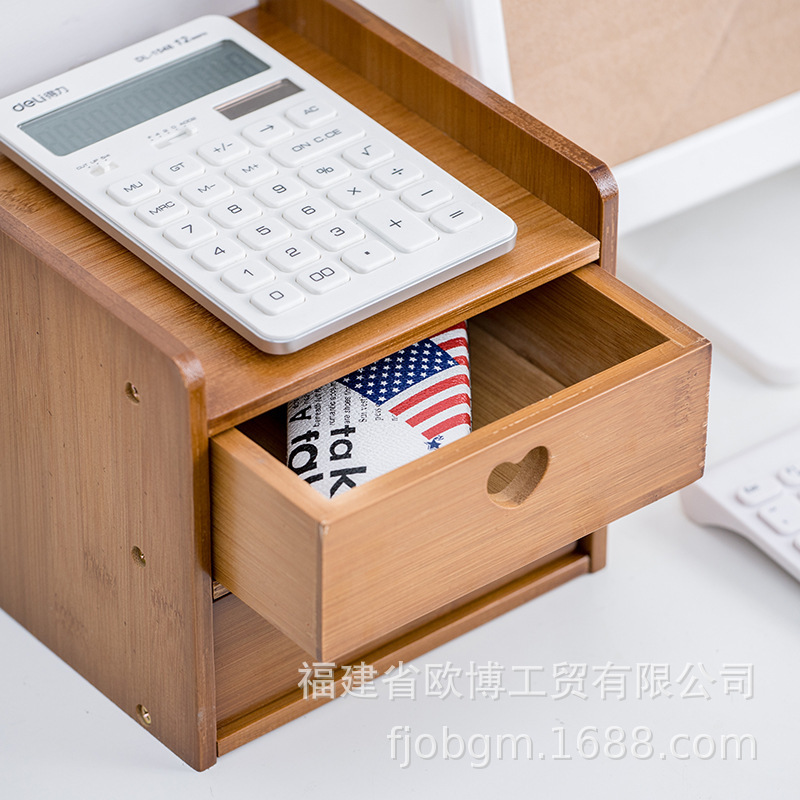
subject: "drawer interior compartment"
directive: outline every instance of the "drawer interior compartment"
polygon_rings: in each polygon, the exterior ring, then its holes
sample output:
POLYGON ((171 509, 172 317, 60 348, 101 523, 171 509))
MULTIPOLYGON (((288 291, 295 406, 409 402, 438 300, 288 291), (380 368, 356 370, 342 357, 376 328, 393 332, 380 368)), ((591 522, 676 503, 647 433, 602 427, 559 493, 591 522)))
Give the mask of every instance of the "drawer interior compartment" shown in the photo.
POLYGON ((285 412, 279 408, 216 436, 211 442, 214 578, 315 658, 338 660, 384 642, 403 629, 517 572, 623 515, 700 477, 704 458, 710 348, 705 340, 593 265, 561 277, 470 320, 474 431, 469 436, 328 501, 285 466, 285 412))

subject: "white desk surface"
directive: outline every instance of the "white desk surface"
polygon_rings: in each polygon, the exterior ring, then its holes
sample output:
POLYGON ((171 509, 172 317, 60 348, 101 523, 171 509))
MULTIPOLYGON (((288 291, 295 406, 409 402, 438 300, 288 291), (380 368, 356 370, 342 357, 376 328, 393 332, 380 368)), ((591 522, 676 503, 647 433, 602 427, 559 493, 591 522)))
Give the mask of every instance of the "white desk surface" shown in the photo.
MULTIPOLYGON (((795 796, 799 775, 796 726, 800 697, 797 666, 800 661, 800 585, 737 536, 695 526, 683 516, 675 494, 612 525, 607 568, 595 574, 581 577, 414 661, 416 699, 390 698, 387 685, 378 681, 378 698, 344 697, 224 756, 206 773, 195 773, 1 611, 0 636, 4 651, 0 669, 0 795, 11 798, 127 798, 362 797, 577 797, 579 792, 602 798, 654 798, 737 798, 795 796), (552 697, 567 686, 554 678, 554 666, 564 662, 586 668, 585 697, 552 697), (486 675, 489 662, 500 664, 500 698, 470 697, 469 670, 486 675), (447 663, 460 672, 453 685, 465 696, 441 698, 423 680, 447 663), (662 671, 670 697, 637 691, 639 665, 662 671), (730 742, 727 759, 722 759, 721 737, 748 734, 756 741, 755 758, 746 743, 739 761, 730 742), (507 740, 502 759, 495 752, 501 734, 530 736, 533 758, 523 745, 515 761, 507 740), (392 760, 388 735, 396 725, 412 746, 409 765, 402 739, 392 760), (582 756, 577 739, 588 725, 597 728, 601 752, 592 760, 593 733, 584 733, 582 756), (735 678, 737 668, 752 677, 752 698, 735 678), (605 743, 620 736, 614 725, 625 733, 625 751, 605 743), (652 753, 645 743, 632 753, 633 739, 652 737, 652 753), (444 733, 449 734, 449 759, 442 758, 444 733), (486 736, 492 745, 491 758, 484 756, 486 736), (433 758, 427 757, 435 739, 439 751, 433 758)), ((715 353, 708 458, 713 461, 796 424, 800 389, 775 388, 757 380, 723 355, 715 353)))

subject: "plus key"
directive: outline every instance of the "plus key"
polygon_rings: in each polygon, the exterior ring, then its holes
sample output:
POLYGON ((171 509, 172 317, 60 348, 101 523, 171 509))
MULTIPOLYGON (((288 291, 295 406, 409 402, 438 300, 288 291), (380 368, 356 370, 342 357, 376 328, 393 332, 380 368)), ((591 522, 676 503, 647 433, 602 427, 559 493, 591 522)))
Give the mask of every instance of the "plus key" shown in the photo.
POLYGON ((439 237, 435 230, 417 217, 411 211, 392 200, 381 200, 357 212, 357 220, 402 252, 410 253, 432 244, 437 241, 439 237))

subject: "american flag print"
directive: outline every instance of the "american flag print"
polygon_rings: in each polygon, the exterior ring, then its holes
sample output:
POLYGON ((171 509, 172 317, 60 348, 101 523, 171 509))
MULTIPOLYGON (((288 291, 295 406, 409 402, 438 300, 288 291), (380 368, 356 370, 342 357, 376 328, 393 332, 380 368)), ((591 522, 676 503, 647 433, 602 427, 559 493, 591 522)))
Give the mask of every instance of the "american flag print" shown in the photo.
POLYGON ((386 410, 418 432, 424 439, 429 449, 435 449, 470 432, 472 423, 468 340, 465 322, 432 336, 339 379, 341 383, 386 410))
POLYGON ((470 364, 466 324, 462 323, 325 385, 291 401, 287 408, 287 466, 323 495, 331 498, 405 464, 465 435, 471 431, 470 364))

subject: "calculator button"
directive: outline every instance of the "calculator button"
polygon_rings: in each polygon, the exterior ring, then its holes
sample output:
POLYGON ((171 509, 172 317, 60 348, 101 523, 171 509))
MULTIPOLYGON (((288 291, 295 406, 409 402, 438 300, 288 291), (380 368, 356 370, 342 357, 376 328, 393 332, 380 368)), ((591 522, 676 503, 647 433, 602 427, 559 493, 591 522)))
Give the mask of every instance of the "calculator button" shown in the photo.
POLYGON ((136 204, 155 196, 160 192, 160 187, 153 179, 143 175, 136 175, 114 183, 107 188, 107 194, 120 204, 128 206, 136 204))
POLYGON ((750 506, 758 505, 780 494, 782 490, 778 481, 773 478, 764 478, 764 479, 752 481, 740 486, 736 493, 736 498, 745 505, 750 506))
POLYGON ((305 302, 305 297, 301 291, 295 287, 286 284, 282 284, 277 287, 264 289, 254 294, 250 302, 257 308, 268 315, 277 315, 305 302))
POLYGON ((380 197, 380 193, 373 183, 360 179, 354 179, 329 190, 327 197, 343 209, 350 210, 360 207, 377 199, 380 197))
POLYGON ((178 157, 162 162, 154 167, 152 171, 153 175, 161 181, 171 186, 176 186, 194 178, 198 177, 204 173, 205 168, 201 162, 189 156, 178 157))
POLYGON ((224 227, 231 228, 255 219, 262 215, 261 207, 248 197, 243 196, 230 199, 222 204, 213 207, 209 212, 210 218, 224 227))
POLYGON ((357 219, 398 249, 407 253, 414 252, 437 241, 439 237, 435 230, 417 217, 411 211, 392 200, 381 200, 359 211, 357 215, 357 219))
POLYGON ((254 157, 236 163, 232 165, 226 170, 225 175, 240 186, 247 187, 251 187, 276 174, 278 169, 267 159, 254 157))
POLYGON ((371 178, 382 187, 389 190, 398 190, 406 187, 422 179, 424 175, 417 165, 407 160, 395 160, 376 169, 371 173, 371 178))
POLYGON ((247 260, 243 264, 230 269, 221 275, 221 281, 236 292, 243 293, 248 293, 270 282, 275 280, 276 276, 273 270, 263 262, 251 260, 247 260))
POLYGON ((308 165, 299 170, 298 176, 312 187, 319 189, 327 188, 342 180, 351 174, 350 170, 345 163, 338 159, 331 157, 331 158, 308 165))
POLYGON ((159 227, 170 223, 188 214, 189 210, 187 206, 178 200, 165 197, 154 199, 151 203, 138 207, 135 213, 137 217, 145 222, 152 227, 159 227))
POLYGON ((298 126, 305 128, 310 128, 334 118, 337 114, 336 109, 328 103, 310 100, 305 103, 294 106, 290 108, 285 112, 285 116, 293 123, 298 126))
POLYGON ((329 251, 337 251, 354 245, 365 237, 364 231, 354 223, 346 219, 339 219, 332 225, 323 225, 312 233, 312 239, 329 251))
POLYGON ((783 495, 761 507, 758 512, 758 516, 777 533, 783 535, 790 535, 800 532, 800 500, 793 495, 783 495))
POLYGON ((474 208, 467 204, 452 204, 433 213, 430 218, 430 221, 442 230, 448 233, 456 233, 476 224, 482 220, 482 215, 474 208))
POLYGON ((268 218, 242 228, 238 233, 238 238, 249 247, 256 250, 263 250, 275 245, 291 236, 291 230, 281 222, 272 218, 268 218))
POLYGON ((217 234, 216 228, 203 218, 190 216, 167 228, 163 234, 170 243, 179 248, 186 249, 198 246, 214 238, 217 234))
POLYGON ((426 181, 407 189, 400 194, 400 199, 407 205, 414 210, 420 212, 430 211, 448 201, 452 198, 452 193, 445 187, 441 184, 435 181, 426 181))
POLYGON ((198 180, 184 186, 180 194, 195 205, 205 207, 217 202, 233 193, 233 187, 227 183, 209 176, 205 179, 198 180))
POLYGON ((349 148, 342 153, 343 157, 352 165, 361 169, 368 169, 376 166, 393 157, 394 153, 386 144, 380 141, 371 139, 349 148))
POLYGON ((307 192, 305 188, 300 182, 293 178, 289 177, 285 177, 274 183, 269 183, 261 186, 255 190, 254 195, 260 201, 273 208, 278 208, 293 202, 305 196, 307 192))
POLYGON ((391 263, 395 257, 393 251, 381 242, 374 240, 369 240, 360 246, 351 249, 342 254, 341 259, 345 264, 355 271, 361 273, 367 273, 391 263))
POLYGON ((227 238, 221 238, 200 247, 192 253, 192 258, 207 270, 215 271, 230 266, 246 257, 247 251, 235 241, 227 238))
POLYGON ((249 125, 242 130, 242 136, 253 144, 260 147, 269 147, 293 135, 294 129, 285 120, 277 118, 268 118, 249 125))
POLYGON ((321 253, 312 244, 300 239, 296 239, 269 251, 267 255, 269 261, 283 271, 292 272, 309 265, 321 257, 321 253))
POLYGON ((246 143, 236 137, 228 137, 206 143, 198 148, 197 153, 199 156, 212 165, 219 166, 230 163, 248 154, 249 148, 246 143))
POLYGON ((335 217, 336 212, 332 206, 323 200, 310 200, 293 205, 287 208, 283 213, 283 217, 294 226, 301 229, 306 230, 335 217))
POLYGON ((307 291, 316 294, 323 294, 330 290, 340 286, 348 282, 351 279, 344 267, 326 264, 311 270, 303 273, 297 276, 296 280, 299 285, 307 291))
POLYGON ((271 149, 270 155, 280 163, 289 167, 299 167, 317 159, 335 150, 356 139, 363 137, 365 132, 357 126, 348 123, 340 124, 331 123, 327 126, 308 132, 301 132, 291 139, 277 145, 271 149))

